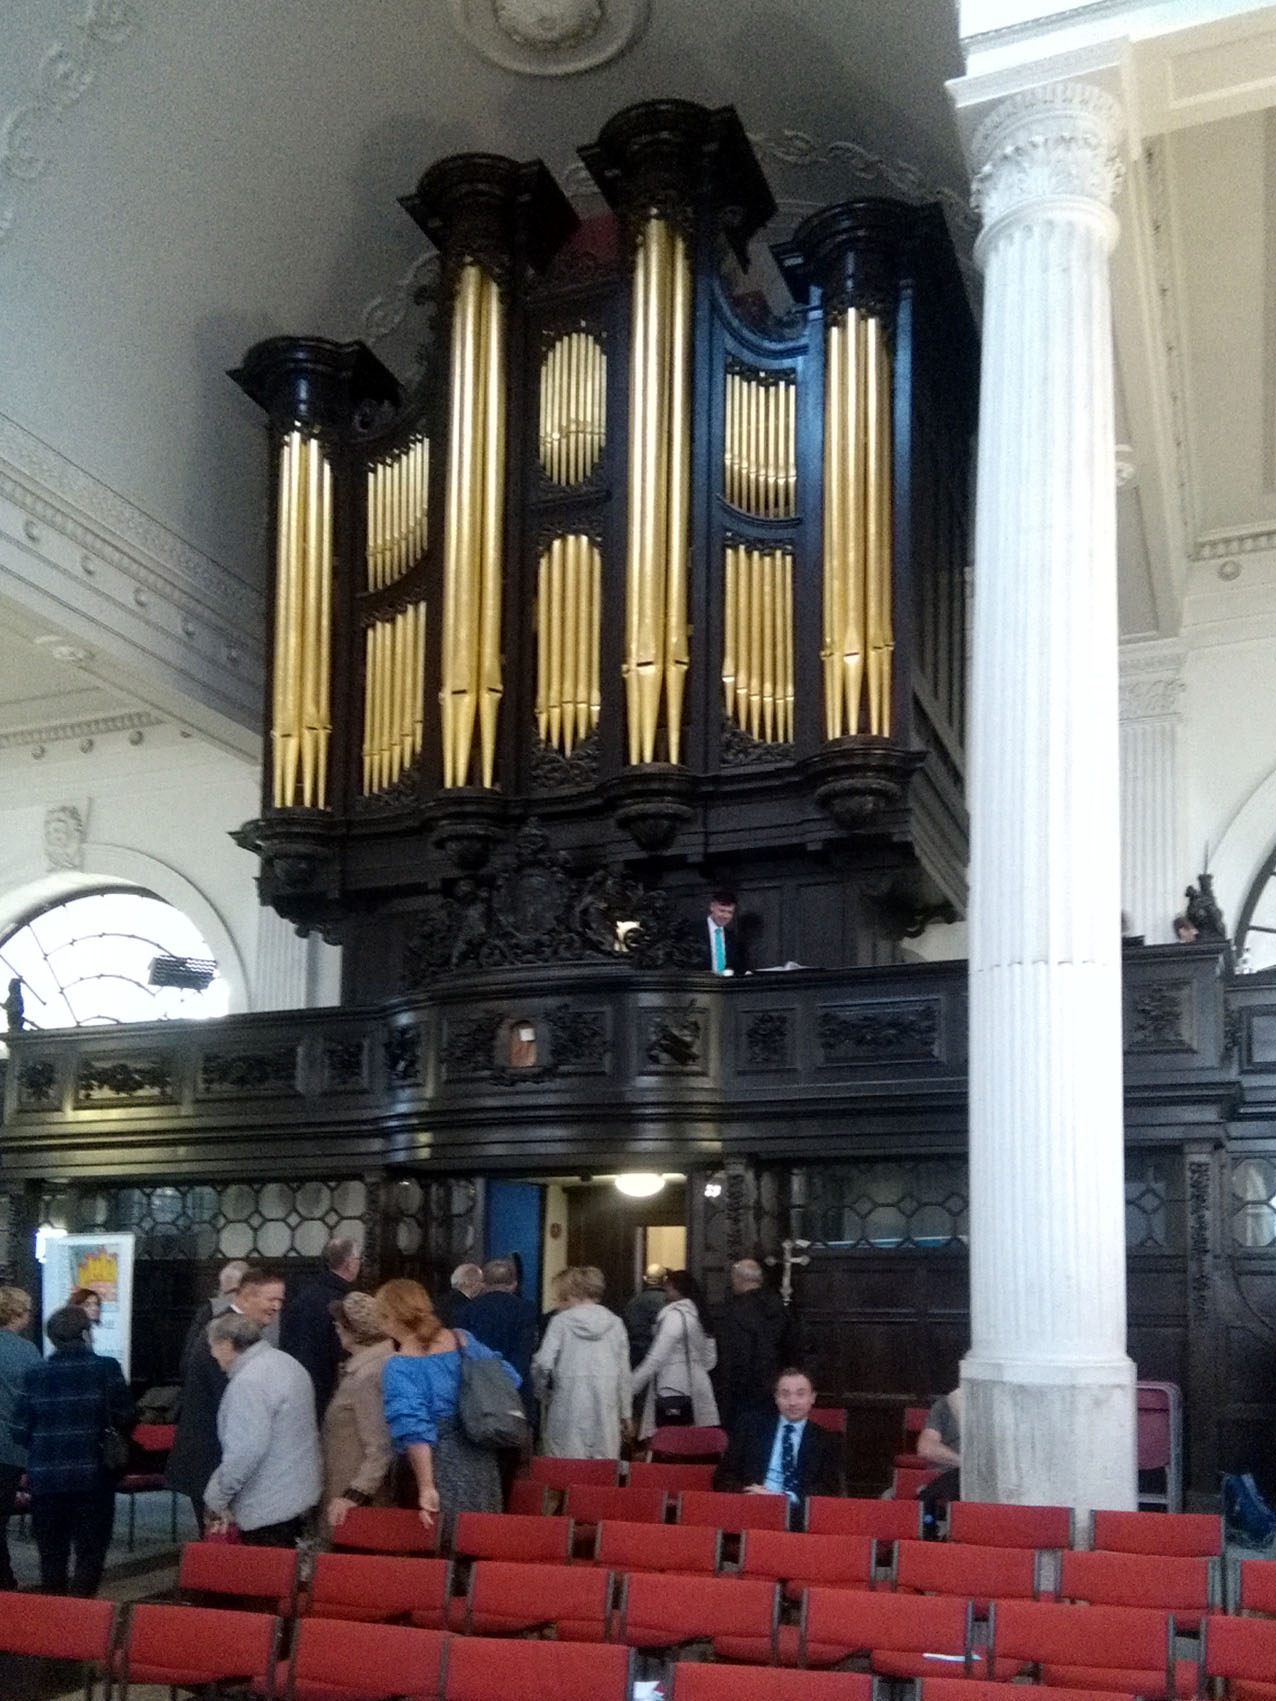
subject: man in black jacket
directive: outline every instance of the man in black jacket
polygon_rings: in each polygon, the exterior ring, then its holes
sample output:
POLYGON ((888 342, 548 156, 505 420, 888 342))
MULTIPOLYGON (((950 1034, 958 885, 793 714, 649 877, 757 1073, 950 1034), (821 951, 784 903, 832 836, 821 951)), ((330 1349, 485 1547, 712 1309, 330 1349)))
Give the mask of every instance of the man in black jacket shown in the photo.
POLYGON ((487 1261, 482 1268, 483 1290, 469 1302, 463 1314, 462 1328, 468 1331, 483 1345, 497 1352, 516 1370, 529 1418, 533 1415, 530 1366, 537 1342, 538 1312, 534 1303, 518 1295, 518 1272, 512 1258, 495 1258, 487 1261))
POLYGON ((360 1272, 362 1251, 352 1238, 340 1238, 330 1241, 323 1252, 324 1269, 320 1276, 303 1286, 285 1306, 280 1319, 279 1347, 301 1363, 311 1376, 315 1393, 316 1416, 320 1422, 336 1387, 342 1354, 330 1307, 333 1300, 342 1300, 349 1294, 360 1272))
POLYGON ((816 1394, 809 1375, 793 1367, 781 1370, 774 1388, 774 1409, 769 1412, 746 1411, 731 1431, 728 1447, 714 1477, 716 1490, 785 1494, 794 1510, 793 1521, 810 1495, 840 1495, 843 1490, 842 1443, 838 1437, 808 1419, 816 1394))
POLYGON ((723 1306, 718 1320, 717 1339, 718 1361, 716 1379, 720 1418, 728 1430, 746 1410, 771 1411, 773 1390, 779 1369, 793 1357, 791 1319, 778 1293, 764 1286, 763 1268, 753 1259, 736 1261, 731 1270, 732 1297, 723 1306))

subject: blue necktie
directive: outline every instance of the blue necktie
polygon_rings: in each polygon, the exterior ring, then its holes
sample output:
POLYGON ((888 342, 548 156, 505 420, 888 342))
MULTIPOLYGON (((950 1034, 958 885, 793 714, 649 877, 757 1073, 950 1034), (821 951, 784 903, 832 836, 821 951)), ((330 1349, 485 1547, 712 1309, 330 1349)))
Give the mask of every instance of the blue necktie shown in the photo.
POLYGON ((786 1495, 795 1501, 798 1497, 798 1479, 794 1441, 794 1424, 785 1422, 781 1442, 781 1469, 783 1489, 786 1495))
POLYGON ((713 937, 713 964, 714 972, 720 975, 725 972, 725 942, 722 928, 715 923, 712 927, 713 937))

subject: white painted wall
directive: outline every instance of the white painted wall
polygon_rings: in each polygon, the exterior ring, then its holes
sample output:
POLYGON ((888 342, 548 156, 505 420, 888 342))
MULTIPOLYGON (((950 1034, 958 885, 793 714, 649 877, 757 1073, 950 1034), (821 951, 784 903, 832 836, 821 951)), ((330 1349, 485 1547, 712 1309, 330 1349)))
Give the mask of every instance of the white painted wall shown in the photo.
POLYGON ((181 909, 200 927, 229 983, 232 1011, 286 1008, 338 1002, 340 954, 315 939, 301 941, 273 915, 260 909, 254 882, 256 859, 233 843, 228 834, 258 812, 260 779, 257 766, 167 726, 97 739, 87 753, 71 741, 49 745, 38 760, 27 747, 0 756, 0 799, 21 799, 7 806, 0 800, 0 934, 36 908, 74 892, 117 881, 142 886, 181 909), (88 826, 80 869, 50 869, 44 846, 44 812, 57 804, 74 804, 88 826))

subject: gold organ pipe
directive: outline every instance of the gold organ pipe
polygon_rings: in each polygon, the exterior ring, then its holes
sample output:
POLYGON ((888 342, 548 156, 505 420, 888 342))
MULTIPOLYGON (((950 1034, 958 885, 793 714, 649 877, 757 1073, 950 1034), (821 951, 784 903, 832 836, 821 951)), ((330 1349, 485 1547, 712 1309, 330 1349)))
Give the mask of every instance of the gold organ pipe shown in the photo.
POLYGON ((845 414, 847 434, 846 508, 843 516, 846 566, 846 593, 842 647, 845 729, 851 737, 858 733, 864 674, 864 588, 867 563, 866 504, 867 419, 866 412, 867 335, 865 314, 852 308, 847 319, 847 353, 845 414))
POLYGON ((748 551, 749 598, 749 645, 750 655, 748 717, 747 729, 754 738, 761 738, 764 600, 763 583, 765 558, 760 551, 748 551))
POLYGON ((605 444, 605 388, 606 356, 594 335, 578 329, 560 336, 546 351, 541 362, 538 434, 541 467, 550 480, 564 486, 576 485, 591 477, 605 444))
POLYGON ((282 440, 279 447, 274 658, 272 681, 272 797, 275 808, 287 805, 293 793, 287 778, 295 742, 292 721, 293 684, 296 652, 292 604, 292 576, 296 559, 292 531, 295 513, 294 458, 296 433, 291 433, 282 440))
POLYGON ((741 727, 747 729, 748 724, 752 653, 750 645, 751 623, 751 582, 749 568, 749 550, 740 547, 737 556, 737 609, 736 622, 737 644, 735 683, 735 718, 741 727))
POLYGON ((317 774, 315 807, 327 808, 328 760, 331 731, 331 709, 330 698, 333 554, 333 491, 331 466, 316 441, 315 452, 321 464, 320 564, 318 625, 314 640, 317 651, 317 714, 315 723, 317 774))
POLYGON ((640 708, 640 674, 643 625, 649 593, 645 527, 646 461, 643 431, 648 408, 647 385, 648 366, 646 351, 650 335, 646 279, 650 258, 650 242, 646 233, 638 241, 634 265, 628 452, 628 496, 626 558, 625 650, 622 672, 625 687, 629 762, 635 764, 642 760, 642 734, 640 708))
POLYGON ((539 739, 543 745, 548 742, 548 586, 549 572, 548 555, 543 553, 539 561, 535 618, 536 624, 537 661, 535 711, 539 739))
POLYGON ((498 285, 492 278, 484 276, 486 299, 484 344, 486 360, 482 556, 480 568, 481 584, 480 654, 482 694, 479 705, 482 784, 490 790, 494 780, 497 724, 503 689, 501 666, 501 632, 506 418, 505 331, 504 306, 498 285))
POLYGON ((577 539, 578 615, 576 642, 576 719, 578 740, 585 740, 592 730, 591 679, 597 615, 594 598, 594 546, 589 538, 581 534, 577 539))
POLYGON ((781 555, 780 618, 779 628, 781 653, 778 668, 778 684, 780 711, 778 736, 781 741, 792 741, 794 734, 793 719, 795 695, 793 641, 793 556, 787 549, 781 555))
POLYGON ((764 511, 767 517, 775 517, 778 512, 777 494, 778 490, 779 423, 778 415, 779 382, 769 382, 766 387, 767 439, 766 450, 766 485, 764 511))
POLYGON ((573 533, 550 540, 538 563, 536 610, 537 665, 535 709, 540 740, 567 755, 597 727, 601 701, 599 667, 601 588, 601 558, 596 546, 583 534, 573 533))
POLYGON ((549 555, 549 577, 547 679, 547 694, 549 743, 558 748, 561 742, 562 702, 563 620, 563 538, 553 539, 549 555))
POLYGON ((776 650, 775 640, 777 552, 771 552, 761 558, 762 599, 761 700, 761 729, 758 735, 768 742, 773 742, 775 737, 775 672, 776 650))
POLYGON ((793 737, 793 557, 789 547, 761 550, 731 543, 724 551, 723 608, 723 684, 725 712, 752 737, 766 743, 786 742, 793 737))
POLYGON ((582 713, 583 681, 580 646, 583 633, 582 609, 581 550, 586 540, 577 534, 567 536, 564 581, 564 630, 563 645, 564 667, 564 750, 570 755, 577 741, 585 736, 584 718, 582 713))
POLYGON ((690 382, 692 292, 690 270, 684 237, 674 231, 670 250, 671 282, 668 375, 669 386, 668 429, 669 454, 665 616, 665 679, 668 758, 672 764, 680 763, 683 703, 689 667, 688 578, 691 437, 690 382))
POLYGON ((413 756, 419 756, 423 748, 424 738, 424 704, 427 620, 427 610, 424 601, 416 605, 416 650, 413 715, 413 756))
POLYGON ((598 728, 601 712, 601 672, 600 659, 601 637, 601 592, 602 560, 600 551, 591 543, 588 550, 590 577, 590 612, 589 635, 590 644, 588 693, 589 711, 589 732, 598 728))
POLYGON ((843 722, 841 666, 838 647, 844 625, 845 573, 843 514, 845 504, 844 463, 845 422, 843 417, 845 348, 845 321, 836 318, 827 325, 825 382, 823 587, 821 660, 823 665, 825 734, 830 741, 841 736, 843 722))
POLYGON ((447 510, 445 518, 441 704, 444 786, 465 784, 476 712, 476 680, 475 537, 478 514, 474 488, 476 452, 479 287, 482 273, 471 263, 460 270, 453 313, 447 510))
POLYGON ((723 657, 722 674, 725 713, 729 716, 733 715, 736 668, 737 572, 738 547, 728 544, 724 557, 723 657))
POLYGON ((870 514, 876 518, 874 544, 870 554, 867 588, 868 693, 870 734, 890 736, 893 640, 891 594, 892 540, 891 515, 892 473, 890 363, 880 321, 869 320, 872 350, 870 370, 875 378, 869 409, 869 421, 875 452, 868 496, 870 514))

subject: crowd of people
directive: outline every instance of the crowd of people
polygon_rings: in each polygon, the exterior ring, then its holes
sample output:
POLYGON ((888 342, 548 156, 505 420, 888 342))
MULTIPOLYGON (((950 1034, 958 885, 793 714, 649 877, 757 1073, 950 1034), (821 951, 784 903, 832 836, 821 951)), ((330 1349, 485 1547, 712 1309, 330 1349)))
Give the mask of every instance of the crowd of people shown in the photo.
MULTIPOLYGON (((665 1424, 724 1425, 731 1439, 718 1471, 719 1487, 789 1495, 837 1492, 842 1465, 837 1440, 806 1420, 816 1393, 808 1376, 794 1365, 788 1312, 752 1259, 734 1264, 728 1301, 712 1316, 696 1279, 686 1271, 651 1266, 622 1316, 605 1305, 605 1277, 595 1266, 567 1268, 554 1283, 554 1308, 546 1319, 519 1291, 519 1270, 510 1257, 459 1267, 438 1309, 420 1282, 399 1278, 361 1292, 361 1248, 345 1237, 327 1245, 322 1272, 286 1301, 282 1277, 236 1260, 221 1269, 216 1293, 198 1309, 181 1350, 181 1403, 165 1480, 190 1499, 201 1535, 288 1546, 316 1527, 330 1534, 360 1505, 414 1504, 428 1527, 463 1510, 498 1511, 537 1431, 540 1450, 559 1457, 615 1458, 665 1424), (508 1389, 502 1444, 476 1433, 472 1407, 480 1375, 488 1391, 508 1389)), ((91 1596, 100 1582, 113 1524, 115 1487, 135 1413, 119 1364, 92 1349, 98 1296, 80 1289, 45 1324, 52 1355, 43 1359, 27 1335, 33 1305, 21 1289, 0 1287, 0 1587, 15 1587, 4 1534, 25 1472, 43 1589, 91 1596)))

